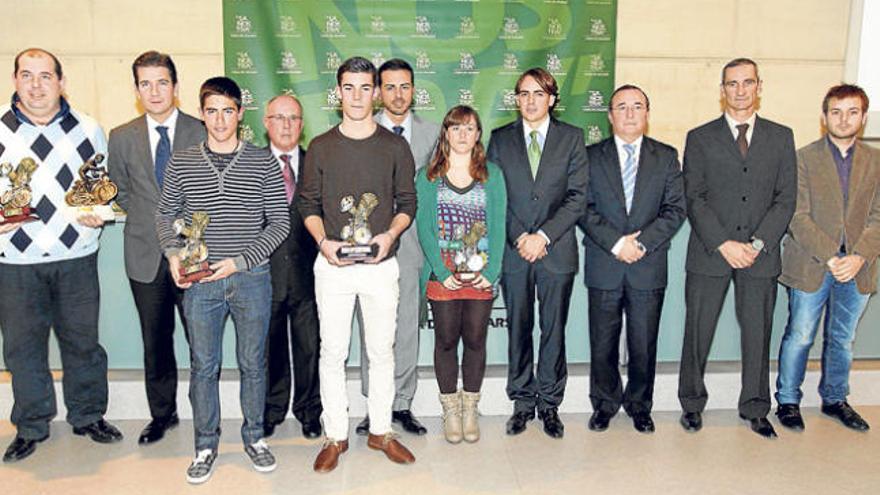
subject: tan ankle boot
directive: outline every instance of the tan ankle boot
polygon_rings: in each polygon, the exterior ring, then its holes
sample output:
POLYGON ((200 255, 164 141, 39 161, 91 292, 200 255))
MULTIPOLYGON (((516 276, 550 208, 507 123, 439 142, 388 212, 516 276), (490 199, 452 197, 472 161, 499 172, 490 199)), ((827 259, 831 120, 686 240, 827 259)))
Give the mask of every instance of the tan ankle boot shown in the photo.
POLYGON ((450 394, 439 394, 439 397, 443 411, 442 417, 444 434, 447 441, 454 444, 460 443, 463 437, 462 430, 462 416, 461 393, 462 392, 458 391, 450 394))
POLYGON ((480 437, 478 421, 479 412, 478 409, 478 403, 480 399, 480 392, 475 393, 462 391, 462 427, 464 440, 471 443, 478 441, 480 437))

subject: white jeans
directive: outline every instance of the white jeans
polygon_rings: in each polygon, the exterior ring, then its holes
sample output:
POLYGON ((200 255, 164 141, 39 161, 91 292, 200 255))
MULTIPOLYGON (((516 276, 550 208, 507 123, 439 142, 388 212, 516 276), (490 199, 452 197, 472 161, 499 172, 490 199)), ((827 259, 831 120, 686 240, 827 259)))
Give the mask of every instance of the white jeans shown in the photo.
POLYGON ((320 321, 320 336, 321 340, 319 366, 320 390, 323 409, 322 418, 326 435, 331 440, 344 440, 348 438, 349 423, 345 365, 349 351, 352 328, 352 314, 357 297, 363 313, 365 344, 369 360, 369 392, 367 406, 370 422, 370 434, 381 435, 391 431, 391 414, 395 391, 393 351, 399 290, 398 282, 399 268, 395 257, 376 265, 359 264, 342 267, 331 266, 323 256, 319 254, 314 265, 316 299, 320 321))

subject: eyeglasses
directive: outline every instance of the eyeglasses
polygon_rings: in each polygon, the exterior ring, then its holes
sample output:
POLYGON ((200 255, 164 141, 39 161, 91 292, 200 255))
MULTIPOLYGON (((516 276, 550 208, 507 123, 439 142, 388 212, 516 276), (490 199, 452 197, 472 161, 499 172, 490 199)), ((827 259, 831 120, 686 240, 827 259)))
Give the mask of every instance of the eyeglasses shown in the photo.
POLYGON ((302 117, 298 115, 292 114, 290 115, 278 114, 266 116, 270 119, 279 124, 281 124, 288 120, 292 124, 302 119, 302 117))

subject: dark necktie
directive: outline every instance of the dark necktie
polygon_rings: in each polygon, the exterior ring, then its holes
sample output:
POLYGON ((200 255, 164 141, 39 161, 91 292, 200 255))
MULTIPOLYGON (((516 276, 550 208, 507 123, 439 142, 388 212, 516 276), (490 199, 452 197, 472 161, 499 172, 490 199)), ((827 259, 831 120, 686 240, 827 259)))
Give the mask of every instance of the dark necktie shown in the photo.
POLYGON ((747 131, 750 124, 744 123, 746 124, 740 124, 736 126, 738 133, 736 140, 736 143, 743 158, 747 158, 749 144, 747 138, 747 131))
POLYGON ((290 154, 282 154, 280 157, 285 166, 282 169, 283 176, 287 201, 289 205, 292 201, 295 190, 295 184, 294 175, 290 161, 291 159, 290 154))
POLYGON ((155 174, 157 183, 160 189, 162 188, 165 169, 171 155, 171 143, 167 132, 169 127, 163 126, 157 126, 156 130, 159 134, 160 138, 157 144, 155 152, 155 174))
POLYGON ((392 129, 395 134, 401 137, 404 131, 404 127, 400 126, 393 126, 393 128, 392 129))

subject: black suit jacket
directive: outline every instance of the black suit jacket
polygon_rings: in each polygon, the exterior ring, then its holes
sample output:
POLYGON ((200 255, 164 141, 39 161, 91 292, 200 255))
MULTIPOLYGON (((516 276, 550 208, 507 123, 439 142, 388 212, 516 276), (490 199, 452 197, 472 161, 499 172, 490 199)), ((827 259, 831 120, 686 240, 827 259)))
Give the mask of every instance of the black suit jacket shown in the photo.
POLYGON ((587 287, 608 290, 619 288, 625 283, 632 288, 643 290, 664 288, 667 283, 667 254, 671 239, 678 230, 686 217, 684 191, 681 169, 675 148, 644 136, 642 140, 632 206, 627 215, 619 156, 613 136, 586 148, 590 165, 586 212, 579 223, 585 233, 585 283, 587 287), (646 255, 636 263, 628 264, 618 260, 610 251, 621 237, 641 230, 638 240, 646 247, 646 255))
POLYGON ((541 229, 551 240, 547 255, 536 263, 554 273, 575 273, 578 268, 578 251, 574 227, 584 212, 588 178, 587 161, 583 132, 578 128, 551 118, 536 178, 532 178, 524 136, 522 119, 493 130, 488 147, 488 159, 500 167, 504 175, 508 194, 507 222, 507 237, 502 268, 502 272, 518 272, 528 269, 529 263, 520 257, 515 246, 516 239, 525 233, 534 233, 541 229))
POLYGON ((746 243, 753 237, 763 240, 766 246, 752 266, 743 270, 753 277, 776 277, 781 272, 780 243, 795 210, 797 190, 797 167, 792 129, 757 116, 746 159, 742 157, 726 120, 723 116, 688 132, 686 143, 683 169, 688 215, 692 229, 689 241, 686 268, 690 272, 713 276, 725 276, 733 270, 716 249, 728 239, 746 243))
POLYGON ((301 184, 306 151, 300 146, 298 169, 296 174, 297 184, 293 200, 289 206, 290 222, 290 233, 287 238, 273 253, 270 258, 271 277, 273 290, 273 301, 282 301, 287 294, 291 293, 298 298, 314 293, 314 281, 313 264, 316 258, 318 250, 313 238, 308 232, 303 223, 303 218, 296 206, 301 184))

